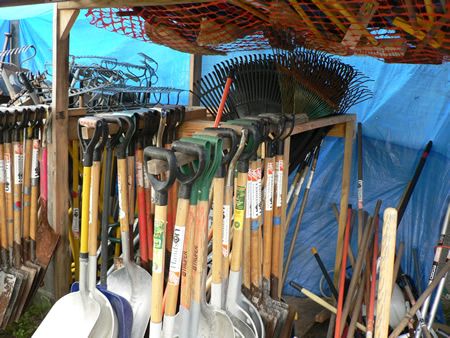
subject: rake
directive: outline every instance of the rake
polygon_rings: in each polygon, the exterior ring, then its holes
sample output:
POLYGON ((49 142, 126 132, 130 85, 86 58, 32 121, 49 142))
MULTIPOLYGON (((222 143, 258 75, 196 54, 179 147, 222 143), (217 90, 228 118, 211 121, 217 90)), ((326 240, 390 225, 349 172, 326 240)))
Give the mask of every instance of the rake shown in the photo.
POLYGON ((366 84, 369 79, 349 65, 326 53, 302 48, 298 48, 291 51, 275 50, 273 54, 256 54, 236 57, 216 64, 211 72, 207 74, 195 83, 193 92, 212 115, 216 115, 227 77, 232 74, 233 80, 227 101, 225 105, 222 120, 225 120, 264 113, 305 114, 311 119, 315 119, 331 115, 342 114, 348 111, 351 106, 369 99, 372 95, 366 84))

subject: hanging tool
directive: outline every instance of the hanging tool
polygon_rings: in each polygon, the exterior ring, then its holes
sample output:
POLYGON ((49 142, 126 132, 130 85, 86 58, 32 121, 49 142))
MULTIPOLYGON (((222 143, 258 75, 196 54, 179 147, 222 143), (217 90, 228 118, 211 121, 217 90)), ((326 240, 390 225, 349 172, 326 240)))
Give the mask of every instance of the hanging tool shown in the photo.
MULTIPOLYGON (((246 128, 248 135, 246 147, 239 159, 236 166, 238 174, 235 195, 234 217, 233 230, 233 250, 230 271, 229 275, 226 302, 226 309, 245 323, 251 327, 254 332, 259 338, 265 336, 262 320, 253 304, 242 294, 241 287, 243 236, 245 214, 247 182, 249 164, 249 160, 256 151, 259 143, 260 138, 259 131, 252 125, 248 125, 242 126, 237 124, 239 131, 246 128)), ((232 127, 234 123, 229 122, 225 125, 232 127)))
POLYGON ((91 294, 88 288, 88 280, 89 276, 88 265, 89 218, 90 204, 89 196, 90 192, 91 170, 93 162, 93 154, 95 146, 99 143, 104 131, 104 122, 100 119, 91 120, 84 118, 79 120, 78 131, 80 140, 86 139, 82 133, 87 130, 81 127, 94 128, 94 134, 88 143, 84 143, 83 156, 83 178, 82 197, 81 230, 80 267, 80 278, 79 291, 68 294, 55 303, 32 337, 43 338, 54 336, 57 333, 63 334, 68 337, 90 336, 99 324, 101 309, 100 305, 91 294), (77 329, 71 331, 66 329, 77 322, 77 329), (70 316, 66 315, 70 312, 70 316))
POLYGON ((146 164, 151 159, 165 160, 168 167, 167 174, 165 179, 159 179, 149 171, 149 175, 150 182, 155 192, 155 210, 153 252, 152 277, 151 300, 152 298, 151 309, 150 338, 161 337, 163 312, 162 307, 164 288, 165 241, 166 237, 168 189, 173 183, 176 177, 176 159, 174 153, 170 150, 150 146, 145 148, 144 153, 144 160, 146 164))
POLYGON ((199 194, 196 215, 196 230, 194 236, 194 259, 193 263, 191 315, 192 324, 190 328, 190 334, 195 337, 208 335, 217 336, 223 335, 230 337, 234 337, 234 329, 231 321, 225 312, 206 303, 206 271, 208 239, 209 194, 214 175, 221 163, 222 157, 222 139, 212 136, 195 134, 189 141, 203 145, 208 142, 211 147, 211 151, 209 160, 205 165, 205 171, 198 181, 199 194))
POLYGON ((151 291, 152 279, 149 273, 135 263, 131 254, 131 250, 129 220, 129 215, 127 173, 127 166, 126 151, 134 132, 134 128, 131 119, 125 117, 118 114, 117 115, 122 121, 125 133, 124 137, 115 148, 117 160, 117 177, 119 208, 119 217, 121 236, 123 267, 114 271, 108 276, 107 281, 110 290, 124 298, 130 303, 133 311, 133 316, 132 337, 143 337, 150 318, 151 304, 151 291))
MULTIPOLYGON (((173 337, 175 328, 180 328, 180 323, 177 323, 176 310, 177 305, 180 281, 182 257, 186 226, 189 210, 189 201, 191 194, 192 185, 203 172, 205 167, 205 151, 200 145, 179 141, 175 141, 172 145, 172 150, 175 151, 175 155, 180 154, 192 157, 190 161, 195 164, 196 170, 190 173, 184 173, 179 161, 177 158, 177 167, 176 176, 180 184, 180 188, 178 192, 177 214, 175 224, 170 263, 169 275, 166 292, 167 294, 164 312, 163 329, 163 336, 169 338, 173 337)), ((183 163, 183 167, 188 164, 190 163, 183 163)))
MULTIPOLYGON (((0 141, 0 230, 1 260, 0 283, 2 286, 0 294, 0 325, 1 325, 10 306, 10 302, 14 303, 21 285, 16 285, 17 283, 21 283, 22 281, 14 269, 11 269, 8 250, 8 235, 6 219, 5 187, 4 157, 3 132, 6 125, 2 122, 0 125, 1 130, 0 141)), ((6 121, 7 114, 3 113, 0 117, 1 118, 6 121)))

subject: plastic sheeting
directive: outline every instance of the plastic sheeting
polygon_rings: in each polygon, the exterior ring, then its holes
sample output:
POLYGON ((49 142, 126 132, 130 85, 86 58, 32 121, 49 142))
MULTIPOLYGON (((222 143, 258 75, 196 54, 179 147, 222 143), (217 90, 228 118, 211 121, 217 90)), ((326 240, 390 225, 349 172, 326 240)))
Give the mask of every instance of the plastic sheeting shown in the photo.
MULTIPOLYGON (((187 90, 189 86, 189 54, 187 54, 172 50, 166 47, 140 41, 118 34, 94 27, 86 20, 85 11, 81 11, 71 31, 70 38, 70 54, 78 56, 94 55, 114 57, 123 62, 140 63, 139 52, 143 52, 153 58, 159 65, 157 73, 159 79, 155 86, 167 86, 187 90)), ((8 21, 1 20, 19 20, 20 34, 20 45, 26 45, 33 44, 37 49, 37 56, 22 66, 35 72, 47 69, 51 72, 52 51, 53 5, 44 5, 38 6, 34 5, 0 9, 0 34, 3 26, 7 27, 8 21)), ((181 95, 182 103, 187 103, 187 92, 181 95)), ((3 33, 0 39, 3 42, 3 33)))

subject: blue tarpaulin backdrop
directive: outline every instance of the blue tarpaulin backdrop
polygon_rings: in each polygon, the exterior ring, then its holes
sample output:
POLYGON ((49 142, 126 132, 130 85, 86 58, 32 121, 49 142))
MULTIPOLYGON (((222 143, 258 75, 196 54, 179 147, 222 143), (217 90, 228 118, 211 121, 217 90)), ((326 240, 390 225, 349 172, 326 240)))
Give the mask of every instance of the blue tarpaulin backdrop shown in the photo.
MULTIPOLYGON (((402 262, 402 268, 415 279, 420 278, 424 286, 430 270, 435 245, 449 200, 450 182, 450 64, 430 65, 386 64, 370 57, 349 57, 343 59, 374 80, 369 84, 374 94, 373 99, 352 108, 350 112, 356 114, 364 129, 364 200, 366 209, 372 213, 377 198, 383 200, 382 210, 389 206, 396 207, 402 193, 413 173, 422 150, 429 139, 435 143, 399 228, 398 241, 405 242, 405 251, 402 262), (412 248, 417 248, 421 271, 413 271, 412 248)), ((337 225, 330 206, 331 202, 339 204, 343 149, 342 139, 328 138, 324 142, 306 211, 304 216, 287 280, 296 280, 314 292, 319 293, 320 271, 310 253, 311 246, 316 246, 327 267, 333 268, 337 229, 337 225)), ((81 13, 71 33, 71 54, 114 56, 124 61, 134 62, 138 52, 145 52, 159 63, 159 84, 188 89, 189 55, 163 47, 138 41, 91 26, 81 13)), ((6 31, 7 23, 1 20, 20 19, 21 39, 22 44, 34 44, 38 49, 38 55, 30 67, 35 70, 42 69, 45 62, 51 60, 51 39, 52 19, 51 6, 25 7, 18 10, 0 9, 0 32, 6 31)), ((350 202, 356 206, 356 149, 354 149, 350 202)), ((210 71, 213 64, 224 59, 224 57, 207 57, 203 60, 203 73, 210 71)), ((287 235, 286 251, 292 236, 293 223, 287 235)), ((298 295, 292 288, 285 286, 284 293, 298 295)))

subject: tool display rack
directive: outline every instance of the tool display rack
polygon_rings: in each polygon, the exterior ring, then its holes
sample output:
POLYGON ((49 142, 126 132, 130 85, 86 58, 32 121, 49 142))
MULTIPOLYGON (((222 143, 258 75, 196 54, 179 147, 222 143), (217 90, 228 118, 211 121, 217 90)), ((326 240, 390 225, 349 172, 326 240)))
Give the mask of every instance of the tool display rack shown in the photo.
MULTIPOLYGON (((70 248, 68 239, 69 223, 69 217, 68 213, 70 196, 68 184, 69 171, 68 154, 69 142, 77 137, 75 132, 77 119, 86 113, 82 108, 68 109, 69 49, 69 33, 81 9, 108 7, 126 7, 179 4, 197 2, 207 2, 208 0, 90 0, 61 1, 55 0, 5 0, 0 3, 0 7, 45 3, 55 3, 53 22, 53 81, 52 93, 51 136, 48 142, 48 190, 49 194, 48 209, 48 219, 55 232, 61 235, 60 241, 48 272, 47 286, 56 300, 69 292, 70 270, 70 248)), ((328 136, 343 137, 344 141, 340 207, 335 265, 335 276, 339 276, 340 259, 342 255, 342 249, 349 193, 352 152, 352 144, 354 136, 355 115, 346 114, 307 122, 296 122, 292 135, 327 126, 333 126, 329 132, 328 136)), ((186 120, 179 130, 179 137, 188 136, 213 124, 212 120, 208 119, 205 111, 191 106, 186 112, 186 120)), ((190 68, 191 86, 201 75, 201 56, 192 55, 190 68)), ((283 209, 282 225, 285 223, 287 180, 288 173, 285 169, 283 209)), ((289 161, 290 137, 285 140, 284 164, 287 169, 289 161)), ((281 295, 281 284, 279 292, 281 295)))

